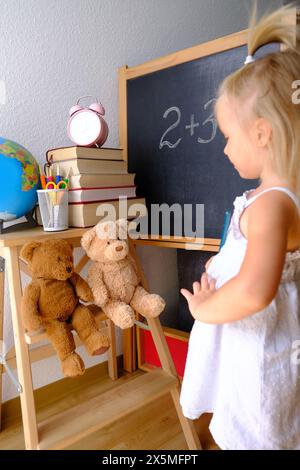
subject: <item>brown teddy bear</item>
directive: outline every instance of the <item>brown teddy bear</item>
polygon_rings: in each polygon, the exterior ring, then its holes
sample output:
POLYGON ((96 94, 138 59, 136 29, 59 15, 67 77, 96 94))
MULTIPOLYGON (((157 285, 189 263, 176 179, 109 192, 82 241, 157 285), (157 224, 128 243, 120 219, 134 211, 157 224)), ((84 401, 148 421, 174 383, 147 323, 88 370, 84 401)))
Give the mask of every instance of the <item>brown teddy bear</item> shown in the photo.
POLYGON ((79 299, 88 302, 93 301, 93 295, 87 283, 74 271, 72 246, 66 240, 49 240, 41 242, 35 241, 24 244, 19 255, 27 262, 32 278, 32 282, 26 286, 22 299, 21 308, 24 325, 29 332, 37 330, 41 327, 45 328, 48 338, 52 343, 61 361, 62 369, 65 376, 74 377, 83 374, 85 369, 82 359, 75 351, 75 345, 71 327, 77 332, 89 355, 96 355, 104 353, 109 347, 109 338, 101 333, 98 329, 92 314, 87 307, 79 303, 79 299))
POLYGON ((100 222, 94 227, 85 233, 81 240, 81 245, 89 257, 92 261, 89 271, 87 280, 92 290, 95 302, 116 325, 124 329, 133 326, 135 317, 135 311, 147 318, 152 318, 156 317, 164 310, 165 304, 164 300, 157 294, 149 294, 140 284, 141 280, 138 273, 137 267, 132 257, 129 252, 129 248, 127 240, 127 222, 124 218, 113 222, 100 222))

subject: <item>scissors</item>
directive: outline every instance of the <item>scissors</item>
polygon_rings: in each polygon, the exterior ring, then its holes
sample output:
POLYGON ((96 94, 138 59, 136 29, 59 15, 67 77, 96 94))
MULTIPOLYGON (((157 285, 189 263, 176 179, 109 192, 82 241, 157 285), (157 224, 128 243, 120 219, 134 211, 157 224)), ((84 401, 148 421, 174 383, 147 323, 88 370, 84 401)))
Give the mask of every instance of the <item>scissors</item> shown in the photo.
POLYGON ((68 189, 68 183, 66 181, 62 180, 57 183, 53 182, 55 181, 50 181, 46 184, 45 189, 47 190, 52 189, 68 189))

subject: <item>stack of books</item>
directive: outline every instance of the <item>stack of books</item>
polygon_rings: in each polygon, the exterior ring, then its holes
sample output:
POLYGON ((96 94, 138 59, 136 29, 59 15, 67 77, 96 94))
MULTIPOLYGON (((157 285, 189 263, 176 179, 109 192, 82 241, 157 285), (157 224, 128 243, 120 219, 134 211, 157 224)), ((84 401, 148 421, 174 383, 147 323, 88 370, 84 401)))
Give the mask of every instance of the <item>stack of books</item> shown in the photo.
MULTIPOLYGON (((87 147, 75 146, 47 150, 47 161, 51 163, 52 176, 59 175, 63 177, 67 177, 69 182, 69 227, 87 227, 95 225, 105 214, 97 215, 97 209, 101 211, 100 204, 108 204, 115 209, 117 218, 119 215, 119 210, 120 206, 119 202, 121 197, 123 208, 126 197, 128 210, 133 204, 141 204, 145 205, 145 199, 136 197, 136 187, 134 183, 135 174, 131 174, 127 172, 127 162, 123 160, 123 154, 122 149, 112 148, 95 148, 87 147)), ((123 212, 119 216, 124 216, 123 212)))

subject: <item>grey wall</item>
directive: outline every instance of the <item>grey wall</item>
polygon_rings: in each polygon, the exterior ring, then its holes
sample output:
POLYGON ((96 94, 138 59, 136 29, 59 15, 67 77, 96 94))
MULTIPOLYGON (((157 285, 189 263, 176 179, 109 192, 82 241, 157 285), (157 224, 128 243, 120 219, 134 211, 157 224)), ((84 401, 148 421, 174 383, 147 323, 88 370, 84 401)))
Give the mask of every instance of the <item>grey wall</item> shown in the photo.
MULTIPOLYGON (((75 103, 77 98, 85 94, 94 94, 102 100, 107 112, 110 134, 107 145, 118 146, 117 69, 124 64, 133 65, 245 28, 251 1, 241 0, 0 0, 1 16, 0 79, 6 83, 6 103, 0 107, 1 135, 20 142, 39 159, 43 159, 46 149, 57 146, 71 145, 66 134, 67 111, 75 103)), ((258 2, 262 5, 279 3, 273 0, 258 2)))
MULTIPOLYGON (((117 72, 119 67, 125 64, 130 66, 246 28, 251 0, 0 0, 0 135, 19 142, 34 154, 39 162, 43 162, 46 150, 53 147, 72 145, 67 136, 66 129, 69 108, 74 104, 79 96, 91 94, 99 98, 106 108, 110 133, 106 146, 118 146, 118 103, 117 72)), ((144 248, 140 252, 146 274, 153 289, 159 290, 172 304, 176 298, 176 259, 171 250, 162 251, 151 248, 151 252, 144 248), (169 260, 162 264, 162 254, 169 260)), ((39 387, 61 377, 60 368, 56 357, 33 365, 34 386, 39 387)), ((9 305, 6 287, 5 340, 8 345, 13 344, 9 305)), ((17 394, 6 377, 4 384, 4 401, 17 394)), ((263 0, 259 2, 260 9, 270 6, 275 7, 282 1, 263 0)), ((99 360, 90 360, 84 356, 87 365, 96 364, 99 360)))

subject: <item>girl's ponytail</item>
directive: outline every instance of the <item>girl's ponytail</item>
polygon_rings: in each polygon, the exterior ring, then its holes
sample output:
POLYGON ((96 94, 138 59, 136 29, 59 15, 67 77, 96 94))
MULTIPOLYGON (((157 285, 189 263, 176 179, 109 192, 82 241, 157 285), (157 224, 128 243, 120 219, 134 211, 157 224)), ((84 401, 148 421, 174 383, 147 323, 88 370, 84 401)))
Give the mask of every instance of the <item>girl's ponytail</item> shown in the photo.
POLYGON ((263 46, 270 43, 277 42, 285 46, 290 49, 296 49, 296 30, 292 25, 292 21, 295 16, 295 7, 288 5, 282 7, 270 14, 264 16, 257 22, 257 1, 255 3, 249 24, 248 35, 248 55, 253 56, 258 49, 263 46))
POLYGON ((248 55, 244 65, 227 77, 219 87, 219 96, 226 94, 233 104, 242 125, 247 126, 248 119, 263 118, 269 122, 272 128, 272 135, 269 145, 270 155, 274 168, 278 175, 287 179, 300 198, 300 105, 299 100, 295 100, 295 87, 300 81, 300 55, 296 47, 297 39, 296 23, 295 19, 296 11, 295 7, 288 5, 280 8, 274 12, 256 21, 256 10, 254 10, 249 26, 248 55), (272 42, 278 42, 286 47, 276 52, 269 53, 260 58, 255 58, 256 51, 261 47, 272 42))

